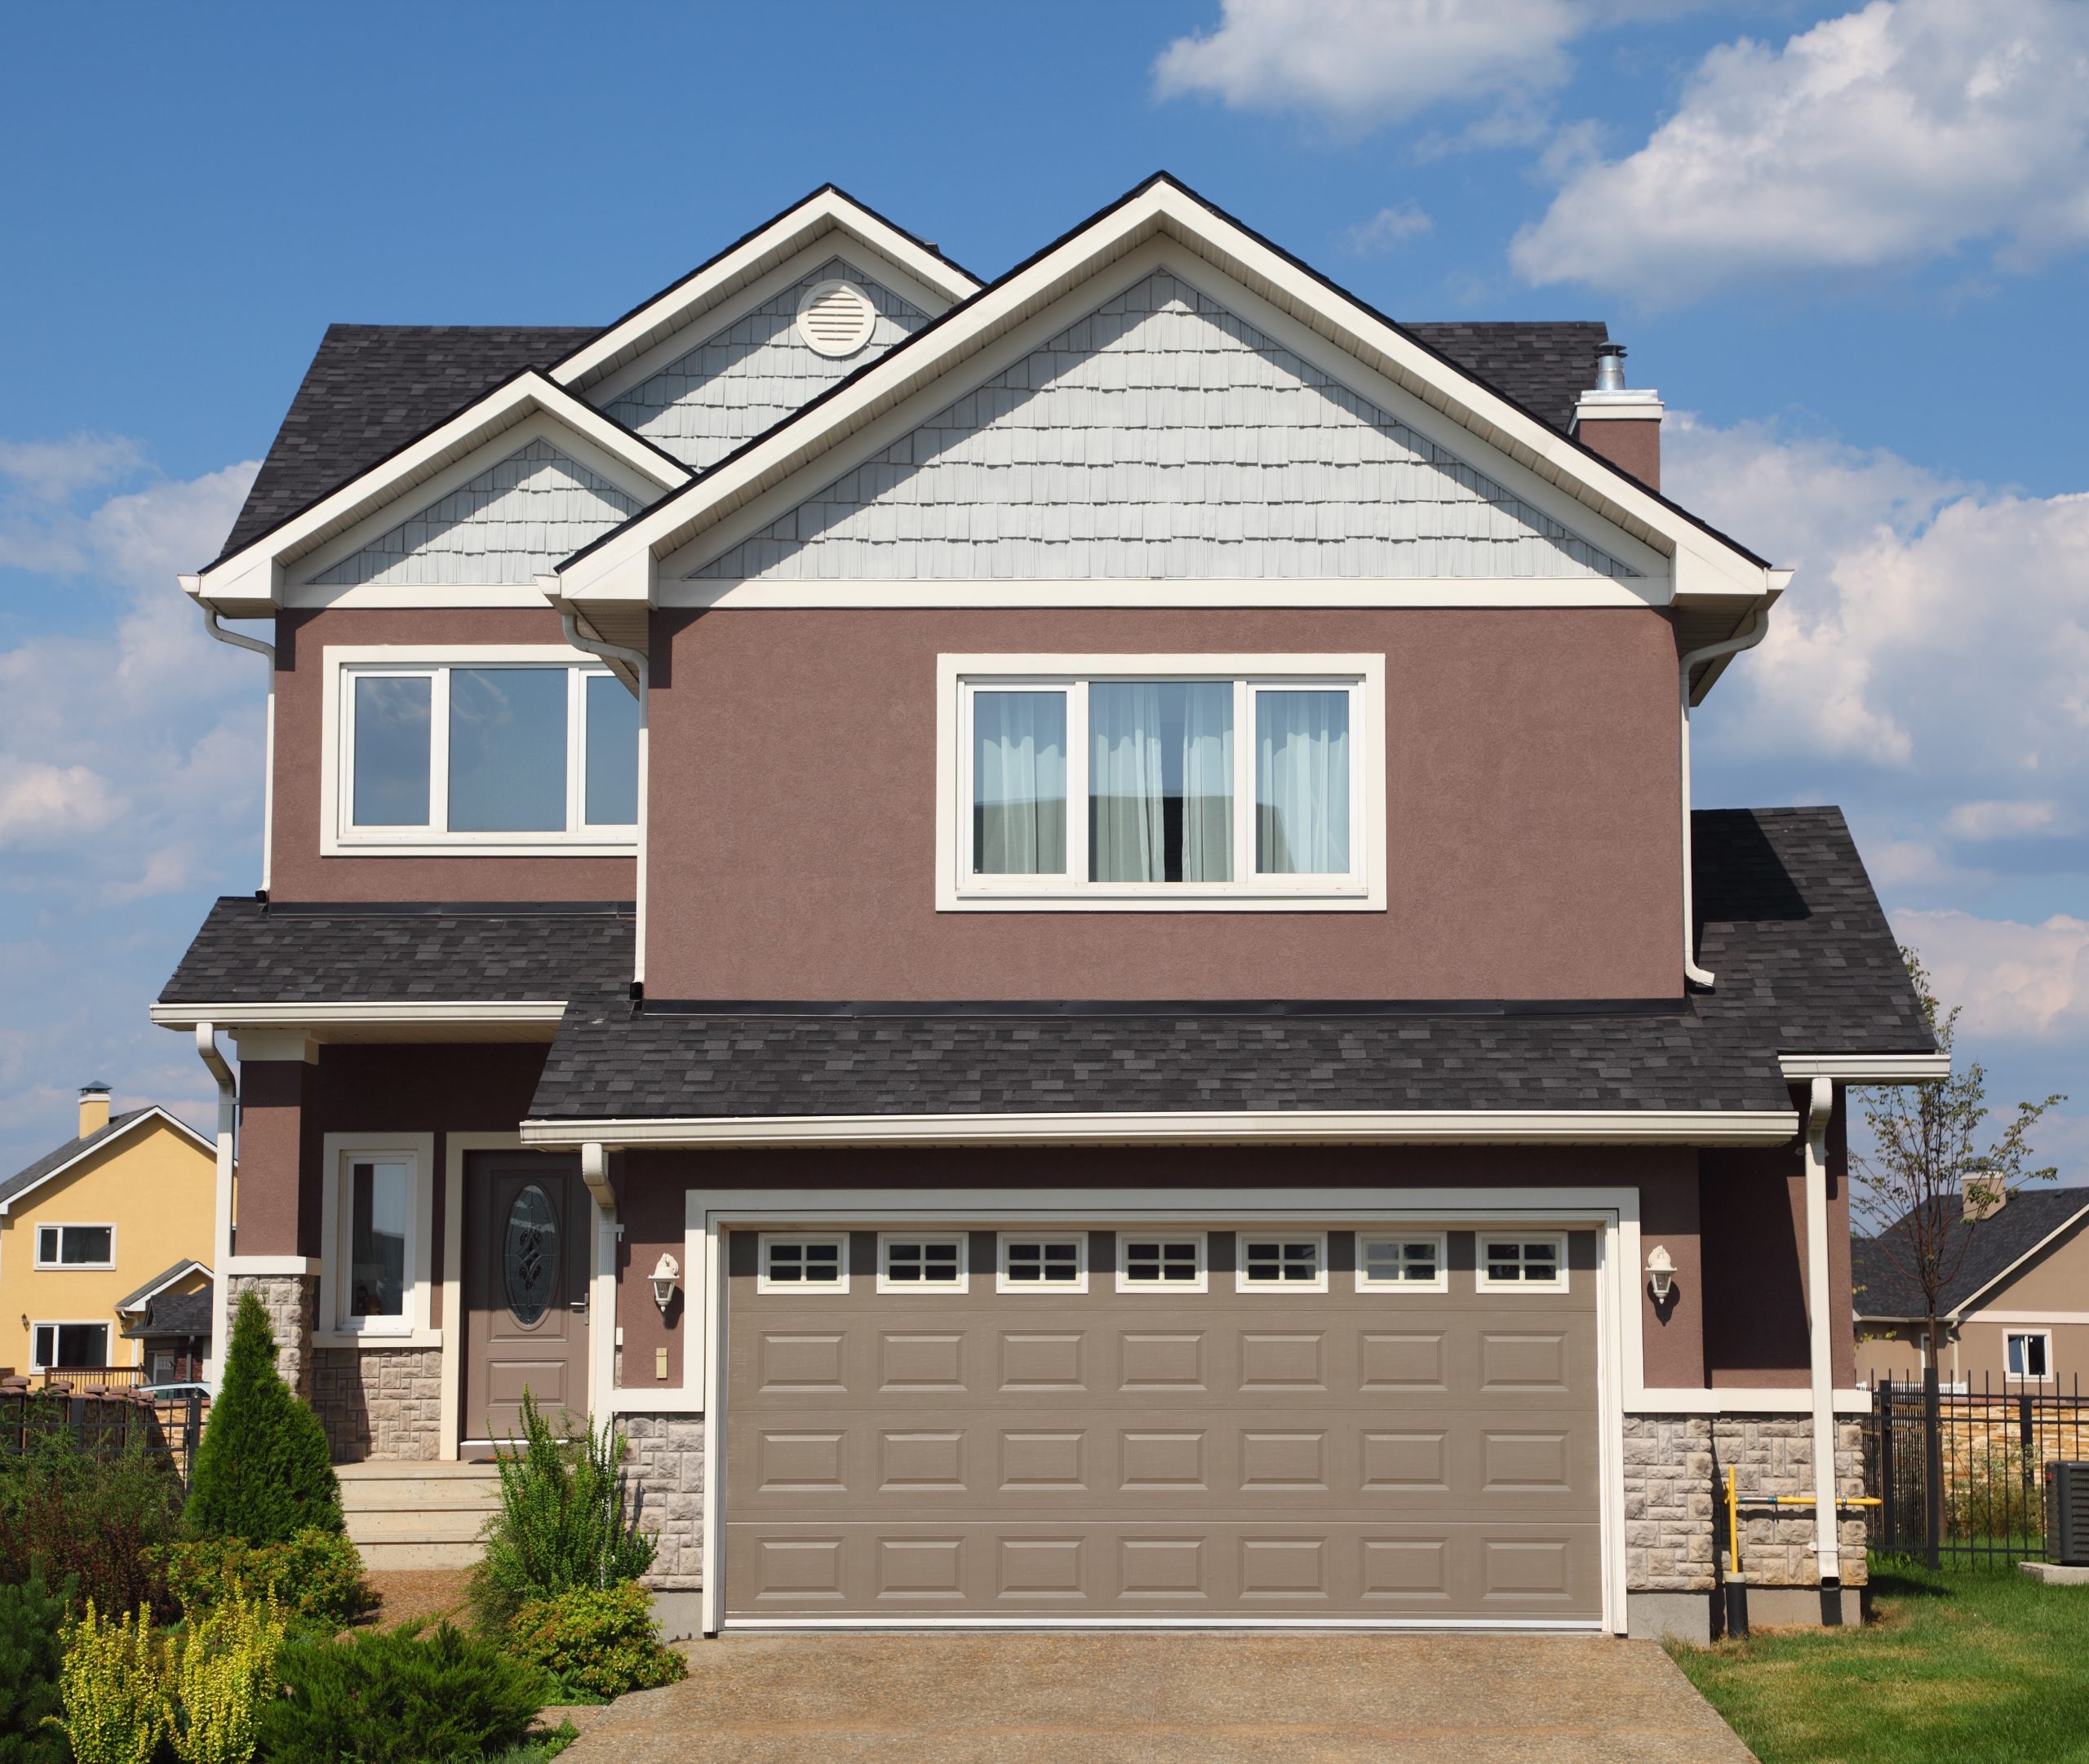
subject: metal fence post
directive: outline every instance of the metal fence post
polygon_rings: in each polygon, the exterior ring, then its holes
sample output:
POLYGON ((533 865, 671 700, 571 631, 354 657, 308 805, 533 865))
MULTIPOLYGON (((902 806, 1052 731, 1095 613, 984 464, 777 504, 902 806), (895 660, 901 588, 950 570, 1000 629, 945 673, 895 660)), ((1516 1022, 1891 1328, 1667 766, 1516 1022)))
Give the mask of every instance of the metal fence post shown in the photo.
POLYGON ((1935 1571, 1941 1567, 1940 1549, 1943 1521, 1943 1464, 1940 1406, 1938 1376, 1933 1356, 1923 1372, 1923 1420, 1925 1459, 1925 1519, 1927 1566, 1935 1571))
POLYGON ((1897 1489, 1896 1474, 1892 1381, 1889 1378, 1883 1379, 1875 1395, 1875 1411, 1879 1433, 1878 1457, 1880 1492, 1883 1498, 1882 1510, 1882 1548, 1889 1552, 1896 1549, 1897 1540, 1897 1489))

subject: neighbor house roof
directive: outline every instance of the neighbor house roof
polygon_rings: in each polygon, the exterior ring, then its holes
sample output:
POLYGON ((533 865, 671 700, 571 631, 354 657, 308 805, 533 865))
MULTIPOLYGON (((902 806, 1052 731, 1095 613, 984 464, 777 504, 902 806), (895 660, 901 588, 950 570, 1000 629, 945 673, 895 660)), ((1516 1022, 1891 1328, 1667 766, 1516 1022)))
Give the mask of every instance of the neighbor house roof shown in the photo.
POLYGON ((57 1177, 87 1156, 103 1149, 153 1119, 162 1120, 206 1150, 215 1150, 212 1142, 192 1127, 159 1106, 153 1105, 113 1115, 106 1124, 92 1133, 62 1144, 0 1183, 0 1213, 8 1211, 17 1199, 57 1177))
MULTIPOLYGON (((1954 1274, 1939 1294, 1939 1314, 1946 1316, 1961 1311, 2056 1234, 2079 1226, 2089 1215, 2089 1191, 2078 1187, 2013 1190, 2003 1208, 1971 1226, 1955 1211, 1946 1221, 1945 1265, 1963 1251, 1954 1274)), ((1854 1238, 1852 1247, 1855 1307, 1859 1317, 1883 1319, 1923 1319, 1927 1313, 1920 1288, 1894 1259, 1892 1246, 1907 1239, 1907 1221, 1905 1217, 1875 1238, 1854 1238)))
POLYGON ((207 1266, 194 1258, 184 1258, 165 1270, 118 1301, 113 1308, 119 1312, 144 1309, 149 1301, 166 1287, 195 1271, 210 1272, 207 1266))
POLYGON ((157 1295, 149 1301, 141 1318, 125 1323, 121 1332, 125 1336, 210 1336, 213 1330, 213 1286, 207 1284, 191 1293, 157 1295))

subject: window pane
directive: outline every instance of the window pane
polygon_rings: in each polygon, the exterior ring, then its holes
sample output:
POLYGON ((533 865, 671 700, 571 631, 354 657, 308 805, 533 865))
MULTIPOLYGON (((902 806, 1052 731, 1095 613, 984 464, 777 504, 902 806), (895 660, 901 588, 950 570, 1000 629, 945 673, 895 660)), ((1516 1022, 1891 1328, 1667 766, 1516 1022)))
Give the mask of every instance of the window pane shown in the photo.
POLYGON ((1199 1246, 1195 1240, 1160 1241, 1131 1240, 1125 1244, 1124 1271, 1127 1280, 1136 1283, 1194 1283, 1199 1275, 1199 1246))
POLYGON ((59 1260, 60 1234, 56 1227, 41 1227, 38 1234, 38 1260, 46 1263, 54 1263, 59 1260))
POLYGON ((975 874, 1062 875, 1066 867, 1066 696, 1062 692, 980 692, 974 694, 974 871, 975 874))
POLYGON ((348 1314, 353 1317, 402 1317, 405 1311, 406 1228, 411 1187, 409 1167, 401 1163, 368 1163, 352 1165, 350 1207, 350 1265, 348 1272, 348 1314))
POLYGON ((429 820, 431 698, 432 682, 428 677, 409 678, 358 676, 354 680, 353 820, 356 826, 426 826, 429 820))
POLYGON ((64 1229, 60 1260, 65 1264, 104 1264, 113 1260, 113 1228, 107 1226, 70 1226, 64 1229))
POLYGON ((1262 874, 1345 874, 1350 870, 1349 693, 1342 690, 1267 690, 1257 693, 1257 870, 1262 874))
POLYGON ((1080 1279, 1080 1247, 1073 1241, 1012 1242, 1007 1246, 1006 1276, 1011 1283, 1073 1283, 1080 1279))
POLYGON ((66 1367, 98 1367, 107 1364, 108 1325, 100 1323, 60 1325, 56 1330, 56 1364, 66 1367))
POLYGON ((839 1283, 840 1274, 840 1244, 831 1243, 773 1243, 768 1245, 767 1279, 773 1283, 839 1283))
POLYGON ((37 1325, 34 1332, 33 1363, 40 1368, 55 1364, 56 1347, 55 1343, 56 1332, 54 1325, 37 1325))
POLYGON ((451 669, 450 679, 449 827, 459 831, 561 831, 566 827, 567 671, 561 668, 451 669))
POLYGON ((2026 1341, 2026 1362, 2028 1376, 2042 1379, 2047 1373, 2046 1354, 2047 1338, 2042 1335, 2029 1337, 2026 1341))
POLYGON ((887 1243, 885 1273, 888 1283, 956 1283, 959 1278, 959 1246, 954 1242, 916 1242, 887 1243))
POLYGON ((1231 682, 1112 682, 1093 683, 1089 691, 1090 769, 1090 879, 1105 882, 1223 881, 1231 879, 1233 688, 1231 682))
POLYGON ((637 773, 638 702, 621 680, 613 676, 586 676, 586 754, 584 819, 592 826, 634 825, 637 818, 637 773))

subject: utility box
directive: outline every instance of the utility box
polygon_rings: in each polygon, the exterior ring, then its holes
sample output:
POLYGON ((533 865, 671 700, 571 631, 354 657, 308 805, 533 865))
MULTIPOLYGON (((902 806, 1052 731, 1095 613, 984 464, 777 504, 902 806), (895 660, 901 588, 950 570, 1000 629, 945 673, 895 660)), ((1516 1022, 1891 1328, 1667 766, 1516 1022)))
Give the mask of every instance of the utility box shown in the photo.
POLYGON ((2050 1560, 2062 1566, 2089 1567, 2089 1461, 2048 1461, 2044 1470, 2047 1553, 2050 1560))

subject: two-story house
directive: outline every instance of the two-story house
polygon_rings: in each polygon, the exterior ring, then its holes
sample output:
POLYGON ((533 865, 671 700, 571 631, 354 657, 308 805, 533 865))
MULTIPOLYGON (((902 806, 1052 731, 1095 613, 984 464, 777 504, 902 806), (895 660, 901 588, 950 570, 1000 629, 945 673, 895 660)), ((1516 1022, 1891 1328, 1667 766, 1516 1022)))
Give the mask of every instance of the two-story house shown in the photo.
MULTIPOLYGON (((1843 1087, 1932 1075, 1939 1063, 1847 827, 1833 809, 1692 813, 1689 713, 1764 629, 1787 575, 1659 493, 1660 400, 1630 388, 1600 324, 1395 323, 1167 176, 1154 177, 990 283, 829 187, 605 327, 335 327, 325 338, 220 558, 184 583, 208 619, 271 619, 268 806, 261 891, 217 903, 155 1008, 233 1085, 215 1034, 235 1039, 242 1217, 228 1287, 263 1293, 339 1454, 437 1459, 490 1452, 525 1391, 628 1431, 664 1596, 685 1595, 704 1626, 1470 1624, 1707 1634, 1716 1574, 1712 1485, 1729 1464, 1758 1494, 1856 1491, 1843 1087)), ((1750 1522, 1757 1620, 1855 1613, 1865 1577, 1861 1523, 1830 1502, 1750 1522)))

